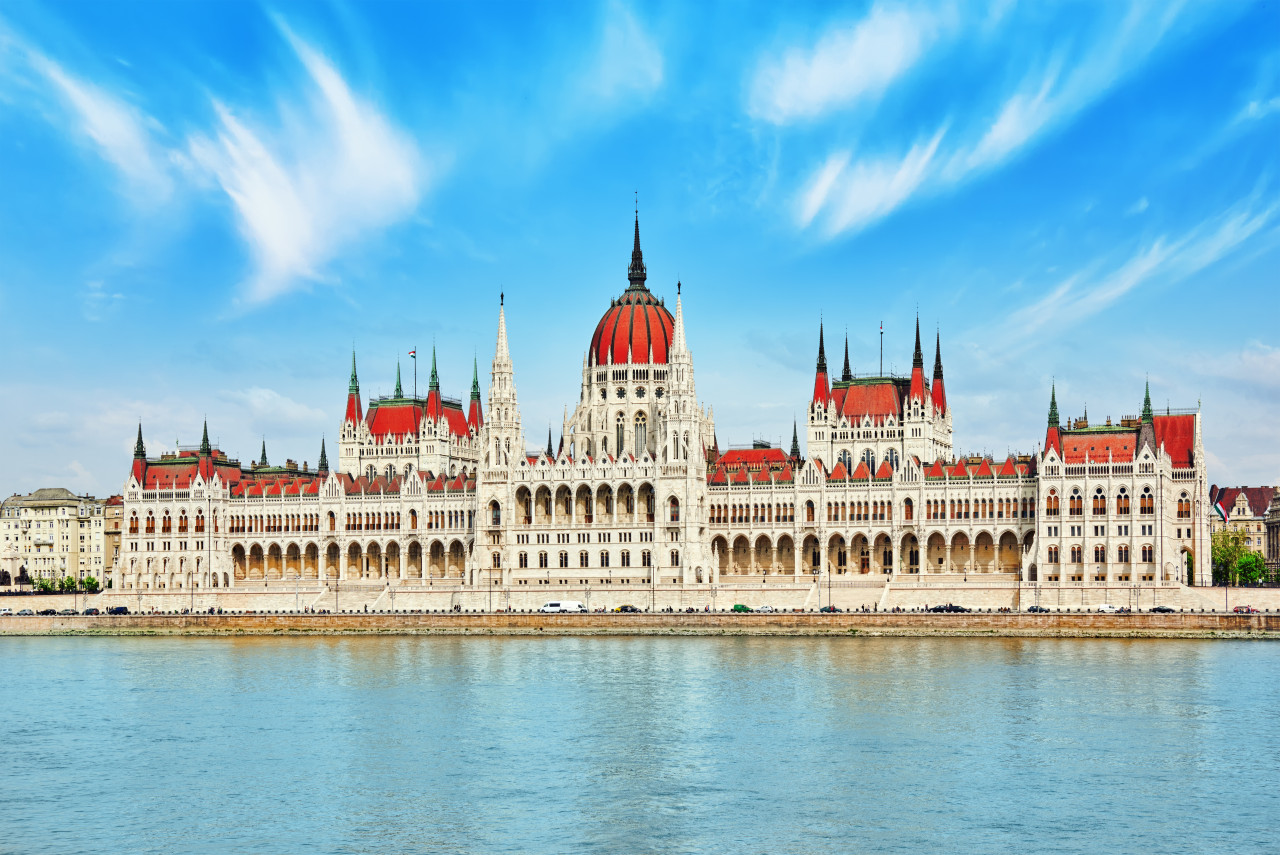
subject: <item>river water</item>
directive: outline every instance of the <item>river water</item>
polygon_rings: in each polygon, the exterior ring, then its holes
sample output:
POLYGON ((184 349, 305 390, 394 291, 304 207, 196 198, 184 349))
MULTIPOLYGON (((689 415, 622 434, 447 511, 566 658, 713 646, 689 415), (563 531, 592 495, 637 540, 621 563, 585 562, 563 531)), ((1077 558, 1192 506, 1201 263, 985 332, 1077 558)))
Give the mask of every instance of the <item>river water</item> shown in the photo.
POLYGON ((1280 852, 1280 644, 1259 642, 1063 640, 687 638, 402 638, 271 639, 0 638, 6 680, 0 702, 6 734, 0 742, 0 852, 423 853, 519 853, 1280 852))

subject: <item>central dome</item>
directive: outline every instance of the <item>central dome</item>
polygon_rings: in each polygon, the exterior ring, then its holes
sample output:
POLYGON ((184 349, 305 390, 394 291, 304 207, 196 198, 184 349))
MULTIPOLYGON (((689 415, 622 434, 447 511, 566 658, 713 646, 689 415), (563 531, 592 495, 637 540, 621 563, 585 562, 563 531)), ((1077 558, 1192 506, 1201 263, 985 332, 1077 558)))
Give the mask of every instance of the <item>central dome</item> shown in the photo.
POLYGON ((628 274, 630 284, 621 297, 614 301, 597 326, 590 345, 589 358, 592 364, 664 364, 668 362, 668 354, 673 334, 674 319, 659 299, 648 290, 645 284, 647 276, 640 248, 638 219, 637 215, 632 259, 628 274))

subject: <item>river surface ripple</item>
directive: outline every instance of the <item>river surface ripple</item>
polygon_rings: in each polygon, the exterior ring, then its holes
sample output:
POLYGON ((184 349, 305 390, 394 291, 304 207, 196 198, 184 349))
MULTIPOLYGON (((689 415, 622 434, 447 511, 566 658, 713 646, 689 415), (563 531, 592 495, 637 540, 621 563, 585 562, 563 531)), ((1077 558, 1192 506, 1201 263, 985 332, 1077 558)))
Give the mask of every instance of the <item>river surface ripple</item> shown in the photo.
POLYGON ((1259 642, 1063 640, 688 638, 336 638, 293 639, 5 638, 0 643, 7 678, 2 695, 0 852, 421 853, 519 853, 1280 852, 1280 644, 1259 642))

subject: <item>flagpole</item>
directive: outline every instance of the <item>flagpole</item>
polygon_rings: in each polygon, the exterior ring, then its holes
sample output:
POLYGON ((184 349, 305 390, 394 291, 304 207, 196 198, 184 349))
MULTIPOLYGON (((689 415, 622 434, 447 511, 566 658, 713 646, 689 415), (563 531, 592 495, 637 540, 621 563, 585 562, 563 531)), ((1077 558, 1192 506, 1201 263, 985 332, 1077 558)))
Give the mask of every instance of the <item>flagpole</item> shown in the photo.
POLYGON ((414 367, 414 396, 415 400, 417 399, 416 378, 416 346, 415 344, 413 361, 414 367))
POLYGON ((880 327, 880 376, 884 377, 883 366, 883 322, 881 322, 880 327))

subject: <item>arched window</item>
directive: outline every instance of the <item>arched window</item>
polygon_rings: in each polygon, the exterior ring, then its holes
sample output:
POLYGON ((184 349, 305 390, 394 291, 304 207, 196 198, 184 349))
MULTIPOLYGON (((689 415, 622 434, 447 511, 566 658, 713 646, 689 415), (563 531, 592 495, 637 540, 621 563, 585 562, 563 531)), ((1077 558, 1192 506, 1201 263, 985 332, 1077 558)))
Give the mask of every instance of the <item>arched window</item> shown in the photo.
POLYGON ((1095 563, 1105 563, 1106 559, 1106 550, 1104 546, 1100 545, 1096 545, 1094 549, 1094 559, 1095 563))
POLYGON ((548 552, 543 551, 539 553, 539 568, 545 569, 549 567, 548 552))
POLYGON ((497 526, 501 525, 501 511, 499 503, 494 501, 490 503, 491 521, 491 526, 497 526))
POLYGON ((680 566, 680 554, 678 550, 672 550, 670 554, 670 564, 672 567, 676 567, 680 566))
POLYGON ((619 412, 616 418, 616 438, 615 453, 617 457, 621 457, 623 453, 624 449, 625 417, 623 413, 619 412))
POLYGON ((873 475, 875 471, 875 452, 871 449, 865 449, 862 454, 861 457, 862 462, 864 462, 873 475))
POLYGON ((608 568, 610 566, 609 559, 609 552, 602 550, 600 553, 600 567, 604 568, 608 568))
POLYGON ((806 517, 806 522, 810 523, 814 522, 814 512, 815 510, 813 501, 808 501, 805 503, 806 517))
POLYGON ((1152 545, 1143 545, 1141 550, 1143 563, 1153 563, 1154 559, 1154 553, 1152 545))
POLYGON ((637 413, 634 420, 634 438, 635 456, 638 458, 645 454, 647 447, 647 419, 645 413, 637 413))
POLYGON ((1117 558, 1120 563, 1128 564, 1130 561, 1130 553, 1129 546, 1123 544, 1117 547, 1117 558))
POLYGON ((1130 497, 1127 493, 1126 488, 1121 487, 1118 495, 1116 499, 1116 515, 1130 515, 1130 497))
POLYGON ((1180 519, 1191 519, 1191 502, 1186 492, 1182 492, 1177 505, 1177 517, 1180 519))
POLYGON ((1077 564, 1082 563, 1082 546, 1076 545, 1071 547, 1071 562, 1077 564))
POLYGON ((1092 514, 1096 516, 1106 515, 1107 507, 1106 497, 1101 487, 1098 487, 1093 498, 1092 509, 1092 514))
POLYGON ((887 453, 887 457, 886 458, 890 464, 891 468, 895 471, 899 468, 899 455, 896 449, 891 448, 887 453))
POLYGON ((139 520, 135 511, 131 517, 129 523, 129 533, 136 534, 139 532, 139 520))
POLYGON ((172 520, 167 510, 164 514, 162 521, 162 526, 161 531, 165 534, 171 533, 172 529, 172 520))
POLYGON ((186 533, 188 530, 188 519, 185 511, 181 511, 178 522, 178 529, 179 533, 186 533))
POLYGON ((1069 500, 1069 512, 1071 516, 1083 516, 1083 498, 1080 496, 1078 488, 1074 488, 1071 496, 1069 500))
POLYGON ((501 566, 501 554, 498 552, 492 552, 492 567, 495 569, 499 569, 501 566))
POLYGON ((328 521, 329 525, 328 530, 331 532, 336 530, 336 516, 334 512, 328 512, 328 521))
POLYGON ((589 553, 586 551, 580 551, 579 556, 579 564, 580 568, 587 568, 589 565, 589 553))
POLYGON ((1154 514, 1154 497, 1149 486, 1143 488, 1143 492, 1140 498, 1140 514, 1145 515, 1150 515, 1154 514))
POLYGON ((411 509, 410 514, 410 528, 415 531, 418 527, 418 516, 416 510, 411 509))
POLYGON ((197 512, 197 515, 195 521, 195 533, 203 533, 205 530, 205 519, 202 510, 197 512))
POLYGON ((670 513, 670 522, 679 522, 680 518, 680 511, 679 500, 675 497, 671 497, 669 501, 670 513))
POLYGON ((528 568, 528 553, 523 551, 518 553, 518 567, 522 569, 528 568))
POLYGON ((1048 563, 1055 564, 1059 563, 1059 548, 1056 546, 1050 546, 1048 549, 1048 563))

